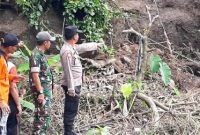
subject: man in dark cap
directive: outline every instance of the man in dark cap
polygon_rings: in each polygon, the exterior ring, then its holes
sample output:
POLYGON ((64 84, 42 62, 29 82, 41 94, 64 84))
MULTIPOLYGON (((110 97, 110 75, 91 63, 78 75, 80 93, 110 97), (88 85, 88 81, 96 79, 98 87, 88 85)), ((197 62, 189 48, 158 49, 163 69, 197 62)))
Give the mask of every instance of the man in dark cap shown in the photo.
POLYGON ((0 107, 1 111, 0 122, 0 133, 1 135, 5 135, 7 134, 6 127, 8 115, 10 111, 10 108, 8 104, 9 90, 9 81, 13 81, 14 80, 18 81, 26 79, 23 76, 19 75, 17 75, 9 74, 8 71, 7 63, 8 55, 14 53, 17 49, 18 43, 19 41, 16 35, 14 34, 7 34, 1 39, 0 54, 0 107))
POLYGON ((30 74, 30 81, 29 79, 31 89, 35 104, 35 114, 33 126, 33 135, 45 135, 49 127, 50 123, 50 108, 52 96, 52 83, 53 76, 44 53, 46 51, 50 48, 51 44, 51 42, 55 41, 55 37, 52 37, 47 31, 43 31, 38 33, 36 37, 37 41, 37 45, 33 51, 32 50, 32 54, 30 58, 30 71, 29 76, 30 74))
POLYGON ((75 45, 79 39, 78 33, 82 32, 76 28, 78 27, 74 26, 67 26, 66 28, 65 26, 64 34, 65 42, 61 49, 60 54, 62 66, 64 70, 62 80, 62 86, 65 93, 65 97, 64 118, 64 135, 76 135, 73 131, 74 120, 76 115, 77 115, 79 102, 80 94, 82 83, 82 67, 79 55, 79 53, 83 53, 87 51, 97 50, 97 47, 101 44, 96 43, 96 44, 79 45, 75 45))

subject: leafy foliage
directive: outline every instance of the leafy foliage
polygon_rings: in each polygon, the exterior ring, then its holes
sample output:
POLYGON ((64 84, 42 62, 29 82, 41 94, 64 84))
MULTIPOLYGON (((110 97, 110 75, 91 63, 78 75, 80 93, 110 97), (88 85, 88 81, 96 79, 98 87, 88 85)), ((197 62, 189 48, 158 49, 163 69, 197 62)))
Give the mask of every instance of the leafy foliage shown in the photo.
POLYGON ((128 116, 128 115, 131 110, 133 106, 134 101, 134 97, 133 99, 130 98, 134 90, 136 90, 140 92, 142 92, 143 86, 144 86, 142 82, 134 81, 135 82, 126 83, 121 86, 121 91, 125 99, 123 101, 123 105, 121 104, 117 101, 117 103, 120 109, 123 113, 124 116, 128 116))
POLYGON ((43 25, 43 22, 41 18, 46 6, 47 2, 46 0, 16 0, 16 2, 19 6, 22 11, 23 15, 24 15, 28 18, 29 24, 35 28, 37 30, 41 30, 43 25))
MULTIPOLYGON (((128 109, 128 105, 127 101, 131 95, 133 91, 133 87, 131 83, 125 83, 127 84, 123 84, 121 87, 121 91, 124 97, 125 98, 123 103, 123 107, 122 111, 124 116, 128 116, 129 112, 128 109)), ((131 106, 129 109, 130 111, 131 106)))
POLYGON ((60 62, 60 56, 58 55, 56 55, 54 56, 49 59, 48 60, 48 64, 51 65, 52 65, 58 62, 59 60, 60 62))
POLYGON ((179 90, 177 89, 179 88, 174 87, 173 89, 175 94, 178 96, 182 95, 181 94, 179 90))
POLYGON ((171 70, 169 66, 164 62, 163 62, 159 56, 157 55, 153 55, 152 57, 151 55, 150 62, 150 68, 152 73, 156 73, 156 72, 160 71, 162 78, 163 81, 165 85, 169 85, 171 78, 172 74, 171 76, 171 70))
POLYGON ((64 15, 67 19, 66 18, 66 23, 70 25, 75 25, 80 26, 80 30, 81 28, 85 34, 88 41, 99 41, 104 35, 105 30, 108 30, 110 25, 110 23, 109 23, 112 16, 111 11, 111 10, 105 2, 106 1, 100 0, 86 0, 82 1, 76 0, 68 0, 64 2, 65 12, 64 10, 64 15))
POLYGON ((29 68, 29 63, 23 63, 19 65, 18 69, 17 69, 19 73, 25 73, 26 74, 28 72, 29 68))
POLYGON ((159 71, 159 64, 162 60, 161 59, 158 55, 152 55, 150 58, 150 69, 152 73, 155 73, 159 71))
POLYGON ((124 84, 121 86, 121 90, 123 94, 123 95, 126 99, 129 98, 133 90, 132 84, 130 83, 126 84, 128 83, 124 84))
POLYGON ((168 85, 170 83, 171 77, 171 70, 168 65, 164 62, 160 62, 160 68, 159 68, 162 78, 163 81, 165 85, 168 85))
POLYGON ((27 108, 33 111, 35 110, 35 105, 33 103, 26 101, 21 98, 20 99, 20 103, 22 106, 27 108))
POLYGON ((29 69, 29 57, 31 53, 31 52, 26 45, 24 45, 26 49, 25 49, 27 52, 27 54, 25 53, 21 50, 15 52, 12 56, 16 58, 20 58, 21 59, 22 58, 23 59, 23 63, 19 64, 17 69, 20 74, 23 74, 21 73, 26 74, 27 74, 29 69))
POLYGON ((108 45, 103 45, 103 48, 102 46, 101 51, 108 55, 109 57, 113 57, 114 56, 116 52, 115 48, 111 47, 106 46, 108 45))

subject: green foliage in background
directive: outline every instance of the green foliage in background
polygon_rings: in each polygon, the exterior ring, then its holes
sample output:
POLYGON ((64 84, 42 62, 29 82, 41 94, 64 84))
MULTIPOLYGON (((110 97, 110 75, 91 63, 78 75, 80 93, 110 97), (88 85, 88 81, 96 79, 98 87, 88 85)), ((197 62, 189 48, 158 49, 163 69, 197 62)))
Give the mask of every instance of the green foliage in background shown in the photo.
POLYGON ((116 53, 116 49, 112 47, 108 47, 107 45, 103 45, 103 47, 101 49, 102 52, 106 54, 110 57, 113 57, 116 53))
POLYGON ((16 2, 20 9, 23 15, 24 15, 28 18, 29 24, 35 28, 36 30, 40 30, 44 27, 42 27, 44 23, 42 19, 41 18, 44 13, 44 11, 48 4, 47 0, 16 0, 16 2))
MULTIPOLYGON (((111 9, 108 5, 104 0, 86 0, 82 1, 78 0, 67 0, 63 2, 64 8, 63 15, 65 19, 65 23, 68 25, 75 25, 79 26, 79 28, 83 30, 83 31, 86 36, 86 40, 89 41, 100 41, 104 36, 105 32, 106 32, 111 28, 111 24, 110 21, 113 16, 113 13, 111 9), (81 16, 82 14, 83 13, 87 14, 81 19, 77 19, 78 17, 76 16, 81 16)), ((44 20, 43 17, 45 13, 50 6, 50 1, 48 0, 16 0, 16 2, 19 7, 21 13, 28 19, 30 26, 32 26, 37 30, 44 30, 48 29, 45 24, 47 24, 47 20, 44 20)))
POLYGON ((87 41, 99 41, 104 35, 105 31, 109 29, 111 17, 112 17, 111 8, 107 5, 105 1, 101 0, 81 0, 83 1, 77 0, 67 0, 64 2, 65 12, 64 10, 64 15, 66 18, 66 24, 80 26, 80 27, 86 35, 87 41), (78 20, 75 14, 78 11, 87 13, 86 14, 82 20, 78 20))
POLYGON ((21 98, 20 99, 20 104, 24 107, 29 109, 33 111, 35 110, 35 105, 32 103, 28 101, 26 101, 21 98))

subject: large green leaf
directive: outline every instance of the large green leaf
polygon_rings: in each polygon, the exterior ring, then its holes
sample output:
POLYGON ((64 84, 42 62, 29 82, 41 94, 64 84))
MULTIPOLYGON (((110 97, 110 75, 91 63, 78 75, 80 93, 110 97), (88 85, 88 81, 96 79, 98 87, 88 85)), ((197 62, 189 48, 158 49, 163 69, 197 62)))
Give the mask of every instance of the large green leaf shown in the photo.
POLYGON ((96 133, 96 129, 93 128, 91 129, 84 134, 86 135, 94 135, 96 133))
POLYGON ((99 133, 102 135, 110 135, 109 130, 110 127, 104 126, 106 127, 101 128, 103 127, 98 126, 99 133))
POLYGON ((23 73, 27 72, 29 69, 29 63, 23 63, 19 65, 17 70, 19 71, 17 72, 23 73))
POLYGON ((130 83, 125 83, 127 84, 123 84, 121 87, 121 90, 123 94, 123 95, 125 98, 129 98, 133 90, 132 84, 130 83))
POLYGON ((154 73, 158 72, 160 67, 159 63, 162 61, 159 55, 152 55, 150 58, 150 69, 152 73, 154 73))
POLYGON ((58 55, 56 55, 54 56, 49 59, 48 60, 48 64, 51 65, 52 65, 60 61, 60 56, 58 55))
POLYGON ((22 106, 27 108, 33 111, 35 110, 35 105, 32 103, 24 100, 20 98, 20 103, 22 106))
POLYGON ((179 88, 174 87, 173 89, 175 94, 177 95, 175 96, 180 96, 181 94, 179 90, 177 89, 179 88))
POLYGON ((170 83, 171 77, 171 70, 169 66, 164 62, 160 62, 160 69, 159 67, 162 77, 162 79, 164 83, 166 86, 170 83))

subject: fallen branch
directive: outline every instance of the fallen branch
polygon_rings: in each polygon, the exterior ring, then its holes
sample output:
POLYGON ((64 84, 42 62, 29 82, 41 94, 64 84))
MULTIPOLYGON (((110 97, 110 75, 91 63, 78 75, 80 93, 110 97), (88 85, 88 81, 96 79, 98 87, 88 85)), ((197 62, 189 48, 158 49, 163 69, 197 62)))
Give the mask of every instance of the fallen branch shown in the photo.
POLYGON ((160 117, 158 111, 158 110, 152 98, 147 96, 147 95, 140 93, 138 93, 137 96, 138 98, 146 102, 152 110, 154 115, 153 116, 153 123, 154 121, 155 125, 153 125, 157 127, 159 125, 159 121, 160 117))
POLYGON ((184 102, 180 103, 168 104, 165 106, 173 106, 186 105, 194 104, 198 104, 198 102, 196 101, 192 102, 184 102))
POLYGON ((138 35, 138 36, 143 38, 144 36, 140 33, 135 30, 131 27, 131 28, 127 30, 124 30, 121 32, 126 33, 133 33, 137 35, 138 35))
POLYGON ((115 58, 112 58, 105 61, 103 60, 95 60, 97 61, 87 58, 82 58, 82 60, 84 60, 91 64, 93 67, 97 68, 101 68, 107 65, 114 63, 116 60, 115 58))
POLYGON ((162 109, 166 111, 169 111, 170 109, 161 103, 155 100, 153 100, 156 105, 162 109))

